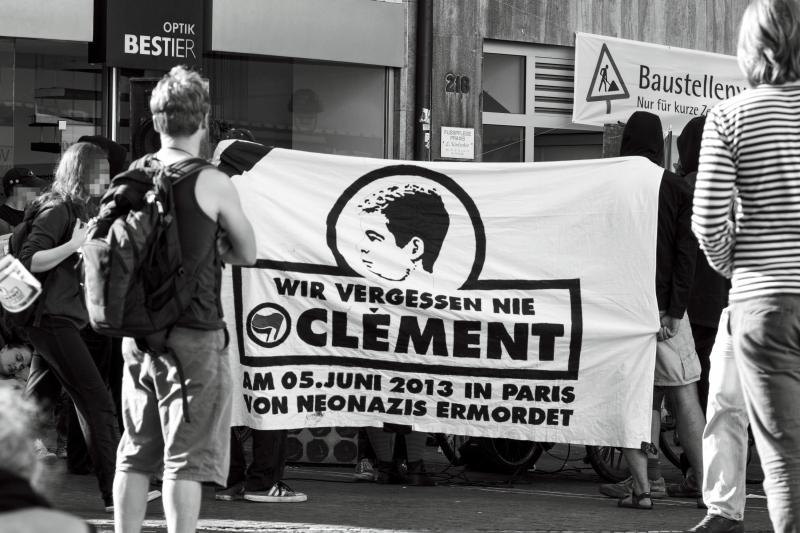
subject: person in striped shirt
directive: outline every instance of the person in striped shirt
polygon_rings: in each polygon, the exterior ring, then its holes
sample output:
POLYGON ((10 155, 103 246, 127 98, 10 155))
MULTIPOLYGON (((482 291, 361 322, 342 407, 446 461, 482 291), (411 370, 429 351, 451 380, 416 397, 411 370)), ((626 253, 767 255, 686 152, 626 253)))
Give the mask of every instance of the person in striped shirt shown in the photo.
POLYGON ((800 3, 796 0, 754 0, 743 14, 737 51, 740 66, 752 88, 715 106, 708 115, 704 131, 694 198, 692 228, 711 265, 720 273, 732 279, 729 325, 750 419, 764 470, 770 517, 776 532, 797 531, 800 526, 800 409, 796 409, 800 388, 800 3), (728 213, 736 202, 736 219, 731 220, 728 213))

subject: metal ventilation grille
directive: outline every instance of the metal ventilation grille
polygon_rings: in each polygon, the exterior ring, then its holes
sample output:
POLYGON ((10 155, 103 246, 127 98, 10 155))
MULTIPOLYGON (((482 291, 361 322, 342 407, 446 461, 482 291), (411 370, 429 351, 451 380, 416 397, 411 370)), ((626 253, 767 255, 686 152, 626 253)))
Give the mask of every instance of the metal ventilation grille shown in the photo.
POLYGON ((534 81, 534 104, 535 114, 543 113, 563 115, 572 115, 574 95, 574 60, 558 58, 537 56, 535 60, 534 81))

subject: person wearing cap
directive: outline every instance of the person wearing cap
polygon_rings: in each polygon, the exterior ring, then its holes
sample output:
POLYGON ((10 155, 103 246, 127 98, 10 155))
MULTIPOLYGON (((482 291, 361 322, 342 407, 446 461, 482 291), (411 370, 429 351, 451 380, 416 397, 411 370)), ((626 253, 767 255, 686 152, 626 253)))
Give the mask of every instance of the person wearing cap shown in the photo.
POLYGON ((38 196, 44 188, 48 186, 50 182, 38 177, 32 170, 22 167, 13 167, 4 174, 2 181, 5 202, 0 208, 0 234, 10 233, 16 225, 22 222, 26 205, 38 196))

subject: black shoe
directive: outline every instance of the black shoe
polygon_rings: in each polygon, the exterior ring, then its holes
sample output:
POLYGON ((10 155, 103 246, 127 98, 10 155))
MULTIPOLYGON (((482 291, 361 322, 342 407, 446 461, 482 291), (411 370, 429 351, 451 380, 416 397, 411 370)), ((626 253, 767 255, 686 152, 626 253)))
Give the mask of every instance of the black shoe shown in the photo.
POLYGON ((708 508, 704 501, 702 496, 699 496, 696 500, 696 502, 697 508, 702 509, 706 509, 708 508))
POLYGON ((375 477, 375 481, 380 484, 399 484, 402 482, 401 477, 395 462, 378 461, 375 467, 376 472, 375 477))
POLYGON ((744 528, 743 521, 737 521, 716 515, 706 515, 702 521, 692 528, 686 531, 686 533, 744 533, 744 528))
POLYGON ((429 476, 425 469, 423 461, 421 460, 407 463, 405 481, 408 485, 417 486, 435 486, 436 484, 434 480, 429 476))

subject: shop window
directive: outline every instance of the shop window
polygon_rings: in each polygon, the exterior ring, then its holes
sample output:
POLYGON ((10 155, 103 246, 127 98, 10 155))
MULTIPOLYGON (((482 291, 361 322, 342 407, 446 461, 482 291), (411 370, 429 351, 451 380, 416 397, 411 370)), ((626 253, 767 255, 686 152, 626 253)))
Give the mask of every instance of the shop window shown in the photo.
POLYGON ((87 60, 87 44, 56 41, 25 39, 0 39, 0 93, 2 100, 0 115, 0 174, 14 166, 26 167, 43 177, 52 176, 58 158, 65 147, 77 141, 80 136, 100 134, 102 118, 101 70, 99 66, 89 64, 87 60))
POLYGON ((204 70, 210 80, 214 117, 234 127, 249 129, 258 141, 267 145, 316 152, 372 157, 383 157, 387 155, 385 138, 387 98, 386 68, 380 67, 314 63, 262 58, 225 56, 208 59, 204 62, 204 70))
MULTIPOLYGON (((204 59, 201 71, 208 78, 212 103, 211 118, 228 127, 248 130, 257 141, 268 146, 317 152, 381 158, 390 156, 387 147, 387 107, 388 95, 387 68, 377 67, 303 62, 284 59, 222 54, 215 54, 204 59)), ((120 78, 120 91, 127 102, 121 103, 118 137, 124 145, 133 137, 137 138, 138 123, 129 127, 130 78, 150 78, 164 73, 126 70, 120 78)))

